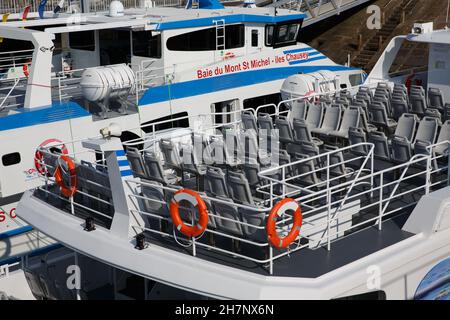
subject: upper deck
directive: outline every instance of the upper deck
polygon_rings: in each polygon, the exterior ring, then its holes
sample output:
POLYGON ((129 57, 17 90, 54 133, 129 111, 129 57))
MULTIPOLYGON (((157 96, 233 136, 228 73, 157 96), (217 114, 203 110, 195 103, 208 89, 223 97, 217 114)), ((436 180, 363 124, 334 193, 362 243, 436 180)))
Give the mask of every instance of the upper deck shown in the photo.
MULTIPOLYGON (((445 194, 448 178, 449 121, 431 115, 403 113, 397 122, 383 123, 376 115, 380 109, 386 110, 395 95, 414 99, 418 92, 407 94, 402 86, 383 83, 375 87, 364 87, 309 97, 309 103, 302 97, 237 113, 226 123, 209 127, 204 120, 217 114, 206 114, 190 119, 192 129, 157 131, 159 123, 151 124, 153 135, 125 143, 124 150, 117 138, 93 139, 82 143, 86 148, 103 153, 102 159, 89 164, 76 159, 87 159, 83 154, 73 155, 80 190, 70 199, 60 193, 60 186, 53 184, 52 175, 45 177, 46 185, 25 196, 19 208, 25 219, 74 249, 145 276, 217 297, 254 297, 260 294, 272 298, 264 289, 272 286, 280 297, 302 296, 328 286, 327 297, 335 297, 338 280, 345 274, 347 287, 365 284, 367 266, 396 262, 407 265, 414 247, 419 253, 427 243, 423 238, 446 229, 445 194), (186 237, 178 231, 171 212, 175 193, 187 189, 195 190, 207 205, 208 225, 200 236, 186 237), (267 236, 271 212, 278 202, 291 197, 299 205, 303 219, 299 234, 287 248, 278 248, 267 236), (199 269, 202 279, 220 278, 230 285, 213 286, 210 281, 198 281, 199 269), (194 278, 173 278, 172 269, 181 272, 194 278), (337 130, 330 129, 331 121, 337 121, 337 130), (317 119, 314 115, 322 109, 325 115, 317 119), (313 136, 307 135, 308 122, 313 136), (89 229, 93 221, 97 230, 89 229), (367 122, 366 109, 371 114, 367 122), (104 245, 115 250, 103 250, 104 245), (83 232, 83 226, 92 232, 83 232), (428 222, 422 223, 425 214, 428 222), (331 277, 334 281, 323 283, 331 277)), ((286 236, 293 227, 296 214, 292 207, 282 212, 275 225, 279 236, 286 236)), ((183 203, 180 208, 181 217, 189 225, 196 225, 199 215, 196 207, 183 203)), ((47 157, 44 162, 50 172, 54 172, 58 156, 42 147, 47 157)))

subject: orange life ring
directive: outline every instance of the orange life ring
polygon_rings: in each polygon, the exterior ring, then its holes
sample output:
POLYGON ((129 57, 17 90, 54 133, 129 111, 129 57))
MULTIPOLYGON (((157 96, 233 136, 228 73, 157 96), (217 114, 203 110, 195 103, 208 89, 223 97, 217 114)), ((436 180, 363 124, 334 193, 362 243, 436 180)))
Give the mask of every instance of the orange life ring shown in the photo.
POLYGON ((290 198, 285 198, 275 204, 270 213, 268 217, 266 228, 268 236, 268 240, 271 245, 276 248, 286 248, 296 239, 299 234, 302 223, 302 215, 300 207, 294 199, 290 198), (288 210, 294 211, 294 216, 293 225, 291 230, 288 235, 282 238, 278 234, 276 230, 276 224, 277 218, 288 210))
POLYGON ((60 160, 64 161, 67 165, 70 178, 70 186, 66 186, 63 180, 62 169, 60 163, 57 167, 54 174, 55 178, 55 182, 60 186, 61 190, 61 194, 68 198, 73 196, 77 191, 77 182, 76 169, 75 164, 69 156, 65 155, 61 155, 59 159, 60 160))
POLYGON ((26 77, 29 77, 29 66, 28 64, 24 64, 23 67, 23 72, 26 77))
POLYGON ((43 159, 43 155, 41 151, 40 152, 38 148, 46 146, 52 143, 60 144, 61 145, 60 149, 62 154, 67 155, 68 151, 65 145, 60 140, 51 138, 53 139, 48 139, 41 143, 38 147, 35 153, 35 157, 34 161, 35 167, 39 174, 44 175, 48 175, 48 171, 46 166, 42 164, 43 159))
POLYGON ((196 237, 202 234, 206 229, 208 222, 208 214, 207 207, 205 203, 198 193, 192 190, 188 189, 183 189, 176 192, 173 197, 172 201, 170 203, 170 213, 172 220, 178 231, 185 235, 189 237, 196 237), (179 203, 184 200, 187 201, 197 208, 199 211, 199 221, 192 226, 186 225, 186 223, 181 219, 179 209, 179 203))

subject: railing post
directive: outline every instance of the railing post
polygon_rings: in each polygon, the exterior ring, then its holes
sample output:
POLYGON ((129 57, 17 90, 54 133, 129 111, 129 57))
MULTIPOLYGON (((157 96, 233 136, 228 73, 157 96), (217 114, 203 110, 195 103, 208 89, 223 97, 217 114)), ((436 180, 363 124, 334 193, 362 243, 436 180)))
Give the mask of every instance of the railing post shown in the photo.
POLYGON ((269 265, 269 271, 270 275, 273 275, 273 250, 272 246, 269 245, 269 260, 270 258, 269 265))
POLYGON ((327 157, 327 165, 326 169, 327 175, 327 180, 326 184, 327 190, 327 237, 327 250, 330 251, 331 249, 331 242, 330 233, 331 229, 330 225, 331 221, 331 200, 330 179, 330 155, 328 152, 327 157))
POLYGON ((429 194, 430 190, 431 178, 431 169, 432 171, 431 164, 431 159, 432 151, 430 148, 430 153, 428 157, 427 158, 427 162, 426 177, 425 194, 429 194))
POLYGON ((380 180, 379 199, 379 209, 378 226, 378 230, 380 230, 381 232, 382 226, 383 207, 383 195, 384 173, 382 172, 380 176, 380 180))

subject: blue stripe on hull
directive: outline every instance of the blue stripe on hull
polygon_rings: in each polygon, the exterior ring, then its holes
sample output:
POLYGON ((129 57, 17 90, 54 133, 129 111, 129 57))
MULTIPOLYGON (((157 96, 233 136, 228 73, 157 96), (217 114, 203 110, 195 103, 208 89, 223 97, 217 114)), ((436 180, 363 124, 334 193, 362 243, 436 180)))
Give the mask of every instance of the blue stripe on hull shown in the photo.
MULTIPOLYGON (((217 91, 224 90, 277 80, 284 79, 296 73, 309 73, 321 70, 337 71, 344 70, 356 70, 354 68, 338 65, 330 65, 326 66, 301 66, 289 67, 273 68, 250 71, 241 72, 203 79, 194 80, 155 87, 147 90, 139 102, 140 106, 171 100, 185 98, 198 95, 211 93, 217 91)), ((317 57, 309 60, 315 59, 317 60, 323 57, 317 57)))
POLYGON ((91 114, 74 102, 60 103, 55 101, 52 106, 27 110, 23 108, 17 109, 17 113, 2 117, 0 117, 0 131, 15 129, 25 127, 50 123, 87 116, 91 114))

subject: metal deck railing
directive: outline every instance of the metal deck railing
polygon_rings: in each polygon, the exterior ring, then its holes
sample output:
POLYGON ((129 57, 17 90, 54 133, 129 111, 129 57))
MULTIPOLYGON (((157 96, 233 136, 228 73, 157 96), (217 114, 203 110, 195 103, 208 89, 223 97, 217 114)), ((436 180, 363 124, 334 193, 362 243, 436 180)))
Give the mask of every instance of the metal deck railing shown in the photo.
MULTIPOLYGON (((366 3, 371 0, 278 0, 266 5, 267 6, 286 9, 303 12, 307 14, 307 17, 304 22, 304 26, 307 26, 341 13, 360 5, 366 3)), ((269 1, 261 1, 265 3, 269 1)))

